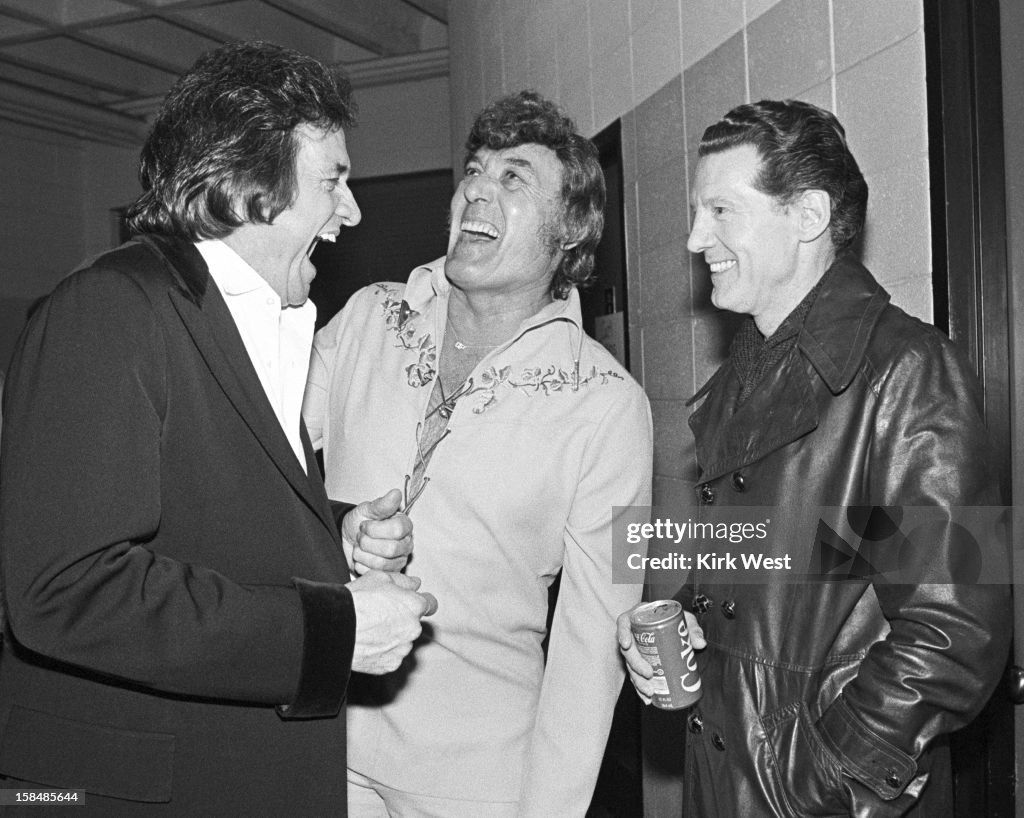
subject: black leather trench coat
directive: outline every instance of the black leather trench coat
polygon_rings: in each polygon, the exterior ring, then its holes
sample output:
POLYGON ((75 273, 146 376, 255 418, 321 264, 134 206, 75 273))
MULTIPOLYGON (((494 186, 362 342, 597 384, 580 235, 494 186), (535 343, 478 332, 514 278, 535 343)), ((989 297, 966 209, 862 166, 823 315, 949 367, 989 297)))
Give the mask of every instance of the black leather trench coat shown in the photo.
MULTIPOLYGON (((1009 587, 1004 584, 898 584, 863 575, 841 582, 747 584, 694 571, 678 597, 697 612, 709 644, 698 660, 706 692, 687 718, 684 816, 839 816, 947 815, 951 810, 946 734, 968 723, 987 702, 1006 662, 1010 633, 1009 587)), ((999 503, 977 388, 967 364, 944 335, 889 304, 889 296, 859 262, 841 259, 831 267, 792 352, 734 413, 740 382, 728 361, 693 400, 705 399, 691 418, 700 470, 698 497, 700 506, 758 506, 775 508, 773 526, 795 561, 807 561, 815 545, 815 530, 786 530, 791 511, 819 507, 961 507, 999 503)), ((927 563, 942 568, 950 556, 950 537, 938 536, 928 545, 927 563)), ((1004 544, 991 542, 987 559, 1005 559, 1004 544)))

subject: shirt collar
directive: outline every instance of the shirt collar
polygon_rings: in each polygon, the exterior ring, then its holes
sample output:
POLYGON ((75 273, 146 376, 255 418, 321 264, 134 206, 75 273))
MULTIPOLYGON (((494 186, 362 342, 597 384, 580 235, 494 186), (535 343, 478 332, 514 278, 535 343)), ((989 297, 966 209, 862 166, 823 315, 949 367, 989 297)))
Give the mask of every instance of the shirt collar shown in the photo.
MULTIPOLYGON (((431 299, 437 297, 446 303, 452 286, 444 274, 445 256, 434 261, 416 268, 411 273, 407 283, 404 299, 411 309, 422 313, 431 299)), ((554 320, 566 320, 582 329, 582 315, 579 294, 574 286, 566 299, 555 299, 521 324, 520 333, 554 320)))
POLYGON ((444 274, 444 267, 445 257, 443 256, 427 264, 417 267, 411 272, 405 289, 404 300, 412 310, 422 313, 432 298, 436 297, 447 298, 451 286, 444 274))
POLYGON ((268 290, 280 299, 269 283, 230 247, 220 239, 196 241, 196 247, 207 263, 211 275, 218 286, 226 295, 241 295, 261 290, 268 290))

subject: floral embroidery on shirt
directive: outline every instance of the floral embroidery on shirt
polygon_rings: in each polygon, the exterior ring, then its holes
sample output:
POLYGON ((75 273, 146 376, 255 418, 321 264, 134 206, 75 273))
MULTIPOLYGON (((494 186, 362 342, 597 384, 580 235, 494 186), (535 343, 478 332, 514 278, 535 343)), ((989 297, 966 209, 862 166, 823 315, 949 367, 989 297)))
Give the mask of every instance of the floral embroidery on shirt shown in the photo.
POLYGON ((400 348, 418 352, 418 360, 405 368, 408 385, 415 387, 422 387, 432 382, 436 375, 437 357, 436 346, 432 341, 430 333, 416 334, 417 328, 413 322, 420 314, 411 308, 407 302, 396 297, 397 291, 383 284, 376 284, 377 291, 385 296, 382 305, 386 328, 394 332, 400 348))
POLYGON ((599 371, 594 365, 587 375, 576 380, 572 372, 551 365, 546 369, 535 367, 524 368, 516 379, 512 377, 512 366, 506 366, 499 369, 493 366, 483 371, 480 376, 480 384, 470 387, 465 393, 466 398, 472 396, 472 413, 480 414, 497 401, 497 390, 503 386, 522 391, 529 396, 541 393, 546 396, 568 389, 576 388, 598 381, 601 385, 606 384, 612 379, 624 380, 622 375, 612 370, 599 371))
MULTIPOLYGON (((569 389, 575 390, 592 382, 606 384, 612 379, 623 380, 623 376, 612 370, 599 371, 595 365, 585 377, 553 365, 546 367, 524 367, 517 377, 513 377, 511 365, 499 368, 492 366, 482 371, 476 384, 471 377, 459 397, 471 400, 473 414, 480 414, 497 402, 499 389, 503 387, 523 392, 529 396, 540 394, 547 396, 569 389)), ((384 295, 381 304, 386 328, 394 333, 398 348, 418 352, 418 360, 405 368, 408 384, 416 389, 432 383, 437 375, 437 350, 429 332, 418 334, 415 319, 421 315, 405 301, 396 297, 399 291, 379 282, 376 287, 378 293, 384 295)))

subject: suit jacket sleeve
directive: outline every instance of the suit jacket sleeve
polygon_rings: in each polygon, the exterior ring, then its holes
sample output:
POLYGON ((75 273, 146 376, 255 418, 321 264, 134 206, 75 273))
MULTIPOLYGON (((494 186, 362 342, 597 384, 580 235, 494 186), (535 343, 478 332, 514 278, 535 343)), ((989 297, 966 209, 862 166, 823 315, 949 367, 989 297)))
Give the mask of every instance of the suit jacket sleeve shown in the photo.
POLYGON ((228 521, 219 535, 162 516, 161 474, 167 458, 179 458, 176 468, 194 468, 197 504, 203 502, 201 483, 208 478, 202 452, 165 451, 162 434, 171 395, 167 391, 168 360, 163 329, 149 292, 123 274, 94 269, 68 277, 34 317, 23 335, 11 369, 0 485, 0 538, 10 629, 17 641, 28 650, 98 675, 173 694, 287 706, 288 716, 334 715, 343 701, 354 641, 354 609, 346 587, 299 577, 264 583, 243 582, 181 554, 216 554, 218 536, 253 537, 253 549, 267 546, 245 522, 245 499, 222 511, 228 521))

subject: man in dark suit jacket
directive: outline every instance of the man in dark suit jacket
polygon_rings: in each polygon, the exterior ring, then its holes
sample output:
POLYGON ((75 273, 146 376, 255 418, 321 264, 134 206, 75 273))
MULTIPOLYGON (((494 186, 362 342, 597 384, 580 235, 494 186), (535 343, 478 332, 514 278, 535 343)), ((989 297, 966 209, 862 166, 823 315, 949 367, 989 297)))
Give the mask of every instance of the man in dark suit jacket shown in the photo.
POLYGON ((84 815, 345 815, 346 735, 342 705, 350 672, 388 673, 408 652, 434 602, 414 578, 369 569, 403 567, 411 546, 411 522, 398 512, 398 491, 354 508, 329 504, 299 413, 316 310, 306 300, 314 270, 307 257, 316 241, 360 220, 350 189, 344 128, 353 124, 348 85, 312 59, 264 43, 231 45, 206 55, 171 89, 142 154, 143 194, 129 213, 137 239, 86 264, 62 282, 33 315, 17 347, 6 385, 0 485, 0 540, 8 628, 0 668, 0 789, 43 787, 85 790, 84 815))

